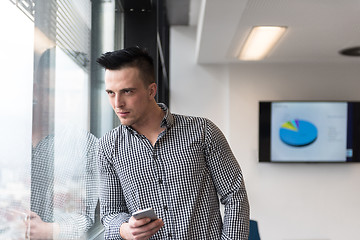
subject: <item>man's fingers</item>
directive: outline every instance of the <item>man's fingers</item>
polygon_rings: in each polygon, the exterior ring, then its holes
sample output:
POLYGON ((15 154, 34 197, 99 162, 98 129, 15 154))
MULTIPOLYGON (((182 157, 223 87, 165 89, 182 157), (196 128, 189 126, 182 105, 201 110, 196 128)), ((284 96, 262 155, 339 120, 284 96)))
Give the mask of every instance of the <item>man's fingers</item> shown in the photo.
POLYGON ((156 233, 164 224, 161 218, 151 222, 147 224, 140 227, 132 228, 131 229, 131 233, 133 236, 137 236, 140 239, 146 239, 150 237, 156 233))
POLYGON ((163 219, 159 219, 155 221, 159 222, 155 224, 157 225, 152 226, 154 227, 149 230, 149 231, 151 234, 151 236, 155 234, 156 232, 160 230, 160 228, 164 226, 164 224, 162 220, 163 219))
POLYGON ((129 223, 130 227, 135 228, 140 227, 147 224, 151 222, 151 219, 150 218, 146 218, 138 219, 138 220, 133 217, 132 216, 129 220, 129 223))

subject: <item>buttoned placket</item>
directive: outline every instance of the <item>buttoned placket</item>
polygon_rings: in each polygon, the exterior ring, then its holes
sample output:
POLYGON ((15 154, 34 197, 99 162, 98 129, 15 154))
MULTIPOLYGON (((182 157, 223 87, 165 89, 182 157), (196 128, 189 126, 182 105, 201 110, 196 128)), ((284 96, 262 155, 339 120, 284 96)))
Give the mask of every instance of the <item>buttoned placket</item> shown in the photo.
POLYGON ((161 145, 163 141, 162 141, 166 134, 167 130, 166 128, 164 131, 160 133, 157 140, 154 145, 153 150, 153 159, 155 164, 154 165, 157 169, 155 170, 157 179, 158 179, 159 198, 161 199, 162 210, 163 214, 163 220, 165 224, 163 228, 164 228, 165 235, 169 238, 172 238, 173 234, 172 220, 173 216, 172 215, 171 206, 169 203, 169 191, 167 187, 167 182, 166 173, 164 165, 164 162, 161 157, 161 145))
POLYGON ((167 130, 160 133, 153 147, 151 143, 145 136, 138 133, 137 134, 139 138, 148 149, 151 150, 152 158, 153 162, 152 166, 154 166, 154 176, 156 180, 158 187, 158 191, 159 199, 161 202, 162 209, 157 209, 162 212, 161 216, 165 224, 162 228, 166 237, 171 238, 174 236, 173 232, 173 228, 171 224, 173 222, 172 219, 173 218, 172 213, 170 207, 168 203, 169 193, 166 182, 166 175, 164 167, 164 163, 161 158, 161 140, 165 135, 167 130))

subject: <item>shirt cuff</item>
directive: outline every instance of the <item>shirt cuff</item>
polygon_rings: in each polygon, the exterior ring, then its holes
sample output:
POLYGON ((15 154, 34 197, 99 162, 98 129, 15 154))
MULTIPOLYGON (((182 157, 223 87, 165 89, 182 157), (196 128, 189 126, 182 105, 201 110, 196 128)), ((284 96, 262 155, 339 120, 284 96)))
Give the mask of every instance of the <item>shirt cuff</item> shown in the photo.
POLYGON ((122 240, 123 240, 120 235, 120 228, 122 224, 128 222, 131 216, 129 215, 131 214, 123 213, 121 214, 119 214, 116 218, 112 219, 110 223, 105 225, 105 239, 122 240))

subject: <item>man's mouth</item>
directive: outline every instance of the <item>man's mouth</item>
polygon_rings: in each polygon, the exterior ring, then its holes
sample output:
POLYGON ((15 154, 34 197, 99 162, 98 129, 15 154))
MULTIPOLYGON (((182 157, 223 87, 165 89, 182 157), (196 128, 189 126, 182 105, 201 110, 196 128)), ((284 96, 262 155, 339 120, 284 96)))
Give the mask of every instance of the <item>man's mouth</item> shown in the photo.
POLYGON ((131 112, 123 111, 117 111, 117 115, 121 117, 125 117, 131 112))

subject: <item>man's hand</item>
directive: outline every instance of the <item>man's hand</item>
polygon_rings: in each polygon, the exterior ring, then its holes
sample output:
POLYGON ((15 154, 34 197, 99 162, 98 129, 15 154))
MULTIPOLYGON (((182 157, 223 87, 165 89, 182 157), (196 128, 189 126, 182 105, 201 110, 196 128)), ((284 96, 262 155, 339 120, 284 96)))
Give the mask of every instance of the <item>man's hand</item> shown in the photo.
POLYGON ((151 222, 150 218, 145 218, 137 220, 133 217, 131 217, 128 223, 123 223, 120 228, 120 233, 121 237, 127 240, 147 240, 157 232, 158 232, 160 228, 164 225, 162 219, 158 219, 151 222))
POLYGON ((58 224, 54 223, 50 223, 42 221, 42 220, 36 213, 32 212, 30 212, 27 219, 25 223, 28 226, 26 234, 28 238, 33 239, 37 239, 41 240, 46 239, 52 239, 57 236, 59 232, 59 228, 58 224))

